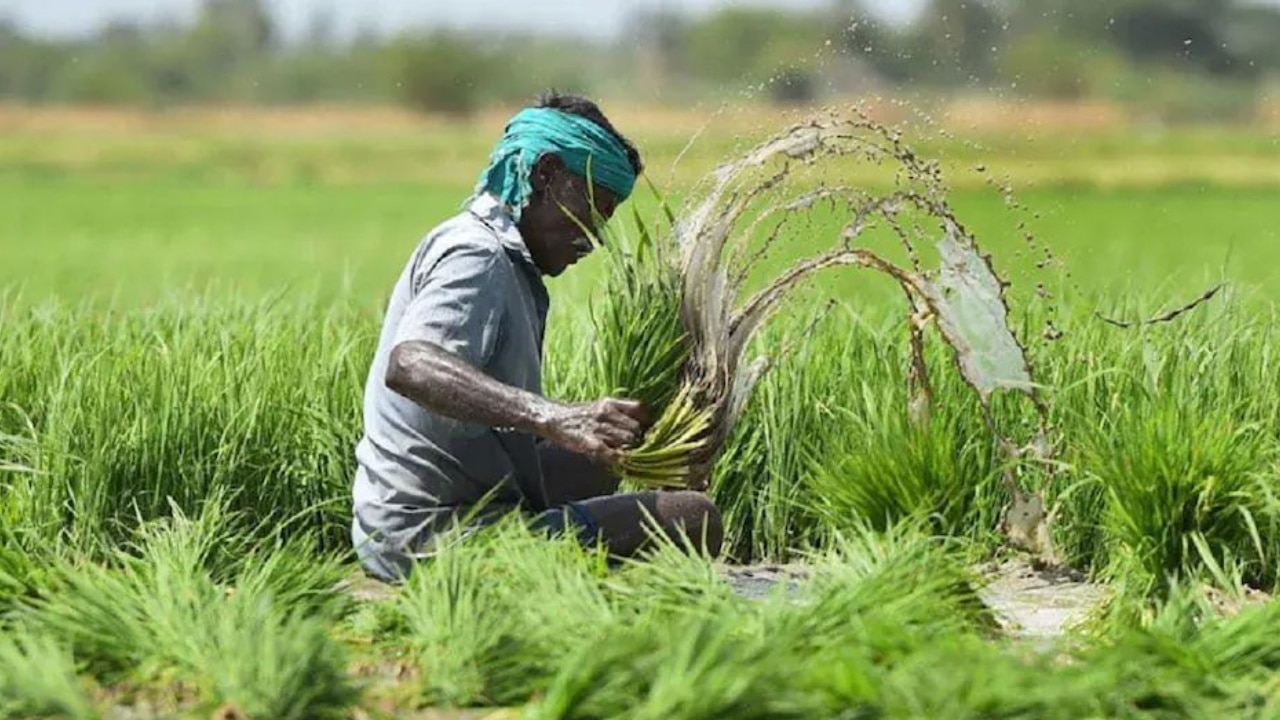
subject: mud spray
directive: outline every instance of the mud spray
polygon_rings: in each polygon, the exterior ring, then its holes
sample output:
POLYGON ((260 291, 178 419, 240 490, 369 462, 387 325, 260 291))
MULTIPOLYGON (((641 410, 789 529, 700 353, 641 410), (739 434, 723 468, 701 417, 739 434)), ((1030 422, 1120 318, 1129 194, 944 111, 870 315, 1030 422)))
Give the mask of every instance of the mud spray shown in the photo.
POLYGON ((643 484, 661 487, 706 487, 712 467, 755 383, 769 367, 768 357, 745 358, 751 337, 791 292, 820 271, 844 266, 865 269, 891 278, 901 290, 903 325, 909 337, 908 412, 917 423, 928 416, 935 399, 924 355, 925 335, 933 329, 949 348, 957 371, 976 394, 1004 461, 1004 481, 1011 499, 1000 528, 1010 542, 1056 564, 1043 490, 1031 492, 1023 480, 1035 472, 1047 482, 1053 467, 1046 405, 1037 388, 1026 350, 1010 327, 1006 286, 990 259, 950 207, 939 163, 921 158, 906 145, 899 131, 882 126, 858 110, 821 112, 780 132, 704 178, 683 209, 666 211, 664 229, 637 220, 643 240, 613 265, 609 295, 616 298, 596 329, 612 331, 617 353, 632 353, 606 385, 615 390, 662 387, 650 400, 663 411, 645 443, 623 463, 623 471, 643 484), (803 249, 819 248, 799 258, 748 296, 743 289, 765 258, 781 245, 792 259, 803 240, 803 249), (1002 428, 991 406, 997 396, 1021 398, 1035 420, 1002 428), (680 387, 656 380, 652 368, 634 372, 637 346, 646 343, 655 347, 647 367, 677 368, 680 387), (653 325, 678 317, 681 328, 668 341, 653 343, 653 325), (670 300, 667 312, 654 311, 665 291, 670 300), (636 327, 633 338, 617 330, 636 327), (874 174, 879 182, 857 182, 874 174), (644 312, 648 318, 622 315, 644 312))

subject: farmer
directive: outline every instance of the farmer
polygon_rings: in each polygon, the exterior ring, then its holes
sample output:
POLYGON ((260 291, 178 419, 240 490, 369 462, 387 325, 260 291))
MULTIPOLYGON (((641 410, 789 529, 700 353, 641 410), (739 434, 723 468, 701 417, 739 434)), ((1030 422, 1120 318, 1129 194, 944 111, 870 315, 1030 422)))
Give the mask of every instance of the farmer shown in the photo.
POLYGON ((429 556, 440 533, 458 525, 476 526, 511 512, 526 514, 539 531, 572 533, 585 544, 603 543, 612 556, 631 556, 645 546, 652 528, 718 556, 723 535, 719 513, 706 495, 693 492, 616 494, 620 481, 608 467, 641 438, 651 420, 646 409, 632 400, 613 398, 578 404, 561 402, 542 396, 542 347, 549 297, 542 278, 558 276, 593 249, 581 226, 595 228, 591 202, 602 224, 629 195, 643 166, 635 147, 617 132, 595 103, 585 98, 552 93, 512 117, 464 210, 431 231, 412 254, 393 291, 364 391, 364 435, 357 446, 352 538, 367 572, 390 583, 406 578, 415 559, 429 556))

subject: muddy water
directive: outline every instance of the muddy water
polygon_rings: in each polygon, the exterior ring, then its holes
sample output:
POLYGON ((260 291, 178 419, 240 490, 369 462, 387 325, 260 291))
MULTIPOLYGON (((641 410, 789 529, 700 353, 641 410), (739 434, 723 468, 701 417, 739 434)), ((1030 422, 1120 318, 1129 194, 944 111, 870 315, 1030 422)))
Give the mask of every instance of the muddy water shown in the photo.
MULTIPOLYGON (((707 475, 750 392, 772 358, 746 358, 752 336, 791 293, 816 274, 843 267, 866 270, 889 277, 902 288, 902 321, 910 329, 912 358, 908 370, 911 418, 927 417, 933 402, 928 368, 923 359, 924 335, 932 330, 952 349, 956 370, 981 400, 985 418, 997 440, 992 450, 1008 459, 1005 484, 1012 501, 1001 528, 1012 543, 1055 563, 1049 525, 1052 519, 1041 492, 1028 491, 1025 477, 1052 475, 1048 410, 1037 390, 1025 347, 1010 327, 1005 287, 992 260, 952 210, 939 163, 916 155, 898 132, 854 111, 825 111, 781 131, 710 174, 692 194, 693 202, 675 214, 667 237, 682 280, 681 319, 692 345, 685 367, 685 382, 698 407, 711 411, 710 431, 694 463, 707 475), (1029 434, 1026 425, 1001 427, 990 407, 995 395, 1026 399, 1038 421, 1029 434), (780 246, 792 263, 763 281, 761 289, 747 296, 744 283, 763 259, 780 246), (891 170, 895 181, 891 188, 861 188, 855 180, 872 167, 891 170), (838 232, 812 218, 842 218, 838 232)), ((692 480, 700 488, 707 478, 696 475, 692 480)))

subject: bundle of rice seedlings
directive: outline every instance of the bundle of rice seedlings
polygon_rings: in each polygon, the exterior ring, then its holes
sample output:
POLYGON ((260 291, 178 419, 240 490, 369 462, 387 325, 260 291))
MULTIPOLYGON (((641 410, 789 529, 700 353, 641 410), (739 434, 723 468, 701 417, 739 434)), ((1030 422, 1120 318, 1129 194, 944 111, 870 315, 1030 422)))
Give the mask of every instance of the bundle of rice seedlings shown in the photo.
MULTIPOLYGON (((603 393, 635 399, 659 413, 642 446, 628 453, 620 468, 633 481, 656 487, 678 487, 684 484, 690 452, 700 447, 711 420, 708 412, 698 413, 692 401, 690 386, 684 382, 685 371, 692 354, 692 340, 682 320, 683 284, 672 234, 660 233, 633 207, 634 236, 614 232, 608 244, 610 249, 606 300, 592 315, 596 331, 595 364, 601 374, 603 393)), ((665 212, 671 209, 658 197, 665 212)))
POLYGON ((913 354, 911 376, 919 394, 929 393, 919 337, 925 322, 933 320, 954 352, 959 371, 985 402, 995 390, 1012 388, 1032 395, 1029 369, 1021 347, 1008 327, 1002 286, 988 260, 951 214, 936 165, 920 161, 895 134, 862 117, 851 120, 832 115, 797 124, 713 173, 700 201, 678 216, 655 190, 661 214, 649 221, 633 210, 634 235, 611 228, 608 280, 603 304, 594 315, 602 390, 644 401, 657 418, 639 446, 627 452, 618 467, 634 484, 654 488, 706 488, 713 466, 756 383, 771 363, 767 356, 746 359, 746 351, 757 331, 794 289, 819 270, 840 266, 869 268, 892 277, 906 293, 913 354), (790 225, 821 204, 849 218, 827 251, 800 258, 752 295, 742 292, 752 271, 775 244, 797 238, 790 225), (881 195, 827 184, 817 173, 838 157, 892 165, 900 178, 896 189, 881 195), (879 223, 906 248, 911 265, 904 268, 853 242, 879 223), (926 235, 937 246, 939 269, 926 273, 916 249, 926 235))

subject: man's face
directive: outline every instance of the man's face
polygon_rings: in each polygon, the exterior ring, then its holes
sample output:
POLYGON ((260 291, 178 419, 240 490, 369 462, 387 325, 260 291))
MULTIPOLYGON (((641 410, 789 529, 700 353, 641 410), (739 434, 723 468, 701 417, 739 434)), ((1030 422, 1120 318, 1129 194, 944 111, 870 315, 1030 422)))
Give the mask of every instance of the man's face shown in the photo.
POLYGON ((601 226, 610 219, 618 206, 618 199, 613 193, 597 184, 591 191, 587 180, 573 173, 554 155, 546 155, 535 166, 532 179, 534 196, 522 214, 520 229, 535 262, 543 273, 554 278, 594 250, 586 229, 597 236, 601 226), (590 200, 595 202, 594 212, 590 200))

